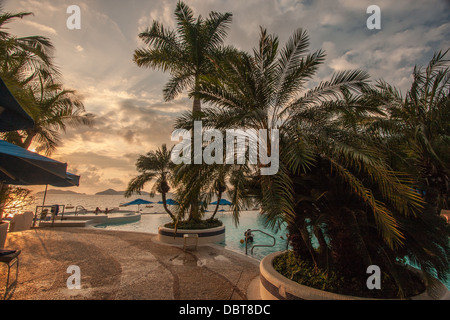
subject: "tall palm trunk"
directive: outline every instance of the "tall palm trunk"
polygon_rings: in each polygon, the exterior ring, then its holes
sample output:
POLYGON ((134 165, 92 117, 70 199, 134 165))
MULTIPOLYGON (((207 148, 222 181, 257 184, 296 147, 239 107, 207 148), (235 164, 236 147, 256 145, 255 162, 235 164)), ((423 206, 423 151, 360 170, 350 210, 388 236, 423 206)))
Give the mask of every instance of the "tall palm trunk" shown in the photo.
POLYGON ((176 220, 174 215, 173 214, 168 208, 166 200, 166 193, 164 192, 162 192, 162 196, 163 206, 165 210, 169 215, 174 222, 176 221, 174 220, 176 220))
POLYGON ((218 211, 219 205, 220 207, 220 202, 222 198, 222 192, 220 191, 219 190, 217 202, 214 213, 213 214, 210 219, 211 220, 213 220, 215 216, 218 211))
POLYGON ((198 98, 194 98, 193 105, 193 115, 195 115, 201 112, 202 111, 201 106, 201 100, 198 98))
POLYGON ((30 146, 32 142, 34 137, 35 137, 37 133, 34 129, 31 129, 26 131, 27 132, 27 136, 25 140, 22 145, 23 148, 28 149, 30 146))
POLYGON ((313 232, 317 240, 318 240, 319 246, 316 250, 317 254, 317 259, 320 267, 324 268, 329 269, 329 264, 330 258, 329 256, 330 252, 326 241, 322 230, 319 225, 315 225, 313 228, 313 232))
POLYGON ((449 177, 445 173, 444 169, 438 164, 433 163, 429 160, 422 160, 422 170, 421 175, 422 180, 426 187, 425 192, 426 192, 424 197, 427 204, 432 207, 434 212, 439 215, 440 213, 440 208, 445 208, 447 204, 446 201, 446 197, 449 193, 449 177))
MULTIPOLYGON (((188 221, 192 221, 197 219, 199 216, 199 208, 197 198, 196 201, 191 204, 189 214, 188 221)), ((193 117, 195 120, 199 115, 201 112, 201 101, 195 94, 194 97, 192 113, 193 117)), ((194 134, 193 129, 192 131, 192 137, 194 134)), ((197 79, 195 83, 198 83, 197 79)), ((196 87, 197 88, 197 84, 196 87)), ((197 89, 196 90, 197 93, 197 89)))
POLYGON ((198 199, 197 199, 191 203, 190 208, 189 216, 187 221, 190 222, 190 221, 194 221, 199 219, 199 210, 198 199))

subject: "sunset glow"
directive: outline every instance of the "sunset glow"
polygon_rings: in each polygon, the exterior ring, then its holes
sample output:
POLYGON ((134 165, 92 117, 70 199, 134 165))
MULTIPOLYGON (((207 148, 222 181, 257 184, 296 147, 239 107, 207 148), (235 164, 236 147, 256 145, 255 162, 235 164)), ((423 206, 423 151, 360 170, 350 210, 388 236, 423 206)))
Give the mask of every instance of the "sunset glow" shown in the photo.
MULTIPOLYGON (((134 0, 130 1, 88 0, 76 1, 81 10, 81 30, 69 30, 66 25, 67 16, 66 8, 73 3, 64 0, 22 0, 5 2, 5 11, 16 12, 34 12, 33 16, 9 25, 11 32, 20 36, 39 34, 50 38, 55 45, 55 61, 61 71, 65 85, 75 90, 84 97, 86 111, 95 114, 95 126, 89 127, 69 128, 52 158, 67 163, 69 171, 81 176, 80 187, 68 189, 83 193, 94 193, 109 188, 124 190, 129 180, 136 174, 135 162, 139 155, 144 154, 165 142, 171 146, 170 136, 174 121, 182 112, 190 109, 192 103, 185 94, 171 102, 164 102, 161 90, 169 77, 161 72, 137 67, 132 60, 133 50, 144 45, 137 35, 156 18, 170 28, 173 24, 173 1, 162 0, 154 1, 134 0)), ((401 88, 410 84, 412 67, 417 64, 422 66, 435 51, 450 46, 449 6, 447 1, 378 1, 382 14, 382 30, 370 30, 366 29, 367 9, 371 1, 342 0, 338 1, 268 1, 254 0, 242 2, 232 0, 220 1, 186 1, 196 13, 206 16, 210 11, 233 12, 233 22, 226 42, 249 52, 255 47, 260 24, 278 36, 283 43, 295 28, 302 27, 311 35, 311 49, 323 48, 327 53, 326 61, 313 83, 329 77, 332 72, 345 69, 360 68, 368 70, 373 80, 382 78, 401 88)))

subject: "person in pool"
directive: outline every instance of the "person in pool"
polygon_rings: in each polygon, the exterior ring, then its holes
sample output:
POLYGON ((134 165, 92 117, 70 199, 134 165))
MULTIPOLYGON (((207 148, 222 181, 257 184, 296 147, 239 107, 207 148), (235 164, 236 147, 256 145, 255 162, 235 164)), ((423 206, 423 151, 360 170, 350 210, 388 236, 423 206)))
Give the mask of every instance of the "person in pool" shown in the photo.
POLYGON ((248 242, 253 242, 253 236, 251 232, 251 229, 247 229, 247 230, 244 234, 245 238, 248 244, 248 242))

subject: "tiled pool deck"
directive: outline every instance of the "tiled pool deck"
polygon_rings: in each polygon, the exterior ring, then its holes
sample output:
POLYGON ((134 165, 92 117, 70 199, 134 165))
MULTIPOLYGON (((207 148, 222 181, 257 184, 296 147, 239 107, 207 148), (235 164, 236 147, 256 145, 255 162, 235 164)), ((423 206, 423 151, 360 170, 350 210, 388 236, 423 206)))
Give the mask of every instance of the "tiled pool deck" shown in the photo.
MULTIPOLYGON (((224 249, 219 246, 199 246, 196 251, 191 248, 185 251, 181 248, 163 244, 157 241, 157 236, 152 234, 79 228, 51 228, 47 229, 36 229, 8 234, 5 248, 21 250, 18 283, 8 298, 12 300, 34 300, 38 299, 51 300, 81 299, 124 300, 231 300, 258 299, 257 288, 259 272, 259 261, 224 249), (67 281, 71 274, 67 273, 67 268, 72 265, 79 266, 81 273, 81 289, 68 290, 67 281)), ((0 264, 0 292, 3 296, 6 270, 5 266, 0 264)))

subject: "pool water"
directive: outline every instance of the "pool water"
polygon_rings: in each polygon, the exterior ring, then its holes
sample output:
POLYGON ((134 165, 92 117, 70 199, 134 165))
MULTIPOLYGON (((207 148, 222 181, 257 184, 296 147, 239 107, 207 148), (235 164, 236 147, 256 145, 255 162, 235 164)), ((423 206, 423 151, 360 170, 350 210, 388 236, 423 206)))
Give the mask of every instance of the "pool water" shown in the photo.
POLYGON ((274 240, 269 236, 261 232, 255 231, 252 232, 253 238, 253 242, 248 244, 247 251, 248 255, 260 260, 270 253, 278 251, 282 251, 287 249, 286 232, 285 228, 278 230, 273 230, 265 226, 264 217, 260 215, 257 211, 242 212, 239 219, 239 225, 236 227, 232 218, 231 214, 224 214, 219 218, 225 226, 226 230, 225 243, 221 244, 230 250, 245 254, 245 243, 240 242, 246 238, 244 234, 248 229, 255 230, 260 230, 271 235, 275 238, 275 244, 273 247, 274 240), (255 247, 251 255, 251 249, 253 245, 268 245, 271 247, 255 247))
MULTIPOLYGON (((274 247, 255 247, 253 251, 253 255, 251 255, 251 245, 272 245, 274 240, 270 237, 260 232, 253 232, 254 243, 248 245, 248 255, 260 260, 265 256, 273 252, 285 250, 287 245, 286 238, 286 230, 275 230, 265 227, 264 218, 260 215, 258 211, 246 211, 241 213, 238 226, 236 227, 230 212, 220 212, 215 216, 225 224, 225 242, 219 244, 230 250, 245 254, 245 245, 240 242, 245 238, 244 234, 247 229, 260 230, 271 235, 276 239, 274 247)), ((172 220, 165 214, 143 214, 140 221, 124 224, 119 224, 97 225, 96 228, 104 228, 110 230, 116 230, 158 234, 158 227, 164 225, 172 220)))

